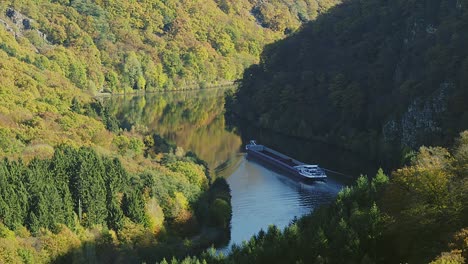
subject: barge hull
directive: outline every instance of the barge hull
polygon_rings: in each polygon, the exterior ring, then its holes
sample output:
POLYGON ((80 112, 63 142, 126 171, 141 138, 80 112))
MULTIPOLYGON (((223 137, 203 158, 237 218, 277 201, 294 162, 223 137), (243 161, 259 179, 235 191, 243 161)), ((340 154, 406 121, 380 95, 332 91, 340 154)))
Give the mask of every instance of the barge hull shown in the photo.
POLYGON ((285 155, 273 150, 263 146, 261 150, 247 149, 248 155, 268 164, 289 174, 300 180, 309 181, 323 180, 325 178, 308 178, 301 175, 299 173, 293 166, 304 165, 304 163, 293 159, 285 155))

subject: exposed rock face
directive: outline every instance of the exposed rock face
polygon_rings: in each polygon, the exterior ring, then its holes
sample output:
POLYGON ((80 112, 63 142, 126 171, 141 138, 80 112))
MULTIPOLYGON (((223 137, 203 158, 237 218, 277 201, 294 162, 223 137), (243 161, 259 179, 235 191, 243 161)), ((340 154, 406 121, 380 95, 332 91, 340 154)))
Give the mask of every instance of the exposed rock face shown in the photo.
POLYGON ((8 17, 11 21, 5 21, 0 19, 0 24, 2 24, 8 32, 10 32, 16 37, 22 37, 24 32, 31 30, 35 30, 38 35, 47 42, 47 35, 39 30, 35 29, 33 25, 34 25, 34 20, 26 16, 12 8, 8 8, 5 12, 6 17, 8 17))
POLYGON ((31 28, 32 30, 31 25, 32 20, 24 15, 17 11, 12 8, 8 8, 6 11, 6 16, 15 24, 19 31, 30 30, 31 28))
POLYGON ((447 98, 453 87, 453 84, 447 82, 440 85, 440 88, 427 99, 419 98, 415 99, 408 107, 406 112, 398 119, 391 120, 384 125, 383 130, 384 138, 386 142, 397 142, 404 146, 415 148, 424 143, 424 139, 427 138, 436 133, 441 133, 442 129, 439 120, 441 115, 447 111, 447 98))

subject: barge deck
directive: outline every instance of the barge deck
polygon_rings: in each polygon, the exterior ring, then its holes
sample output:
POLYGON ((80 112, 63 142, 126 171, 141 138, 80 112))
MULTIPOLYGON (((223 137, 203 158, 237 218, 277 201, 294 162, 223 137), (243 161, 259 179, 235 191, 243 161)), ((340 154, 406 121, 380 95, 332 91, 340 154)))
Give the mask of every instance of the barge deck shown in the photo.
POLYGON ((301 179, 312 180, 323 180, 327 178, 324 170, 317 165, 312 165, 301 162, 281 153, 269 148, 262 145, 257 145, 255 141, 251 140, 249 144, 246 145, 246 149, 248 154, 258 159, 285 171, 301 179))

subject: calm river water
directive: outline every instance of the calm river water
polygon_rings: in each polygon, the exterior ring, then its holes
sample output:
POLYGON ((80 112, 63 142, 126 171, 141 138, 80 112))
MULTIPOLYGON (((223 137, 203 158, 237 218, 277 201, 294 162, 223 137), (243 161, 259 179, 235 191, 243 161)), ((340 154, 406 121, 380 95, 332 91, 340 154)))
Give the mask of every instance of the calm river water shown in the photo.
POLYGON ((319 143, 302 141, 244 125, 227 130, 224 114, 224 89, 212 89, 200 91, 159 93, 140 96, 120 96, 107 99, 112 112, 124 125, 127 129, 133 129, 156 132, 180 146, 186 151, 191 150, 208 163, 212 173, 219 177, 226 177, 231 188, 233 212, 231 231, 231 242, 222 250, 226 251, 233 244, 240 244, 262 229, 266 230, 270 224, 283 228, 295 218, 309 213, 322 204, 330 202, 343 186, 351 182, 346 177, 329 175, 328 181, 306 184, 296 181, 270 168, 264 166, 252 160, 248 160, 243 152, 243 145, 250 139, 257 139, 258 142, 303 161, 315 164, 353 176, 359 175, 363 165, 360 158, 353 154, 319 143))

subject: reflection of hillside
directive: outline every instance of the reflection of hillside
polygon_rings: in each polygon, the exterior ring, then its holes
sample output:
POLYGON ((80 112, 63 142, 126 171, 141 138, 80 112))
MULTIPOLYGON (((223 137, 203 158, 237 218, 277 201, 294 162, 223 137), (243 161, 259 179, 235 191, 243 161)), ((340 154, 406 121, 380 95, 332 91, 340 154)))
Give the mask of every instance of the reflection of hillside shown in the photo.
POLYGON ((236 135, 225 130, 224 107, 224 89, 216 89, 196 92, 181 92, 149 94, 143 96, 117 97, 110 98, 108 102, 111 113, 119 119, 123 127, 128 130, 133 129, 157 133, 186 150, 194 151, 199 157, 208 162, 212 169, 226 161, 230 156, 238 151, 241 145, 241 139, 236 135))

